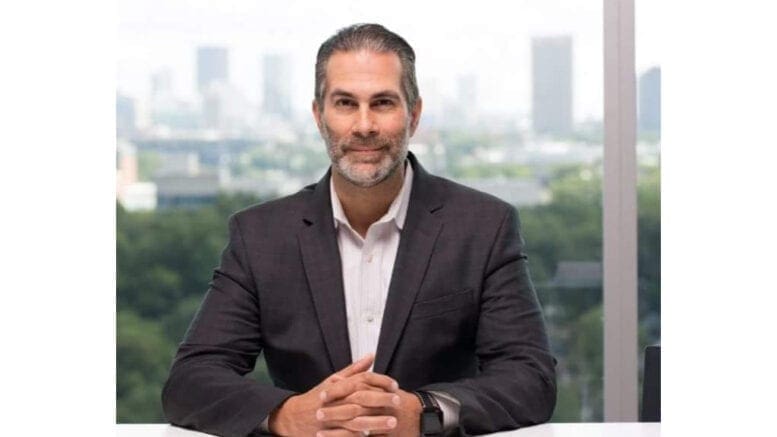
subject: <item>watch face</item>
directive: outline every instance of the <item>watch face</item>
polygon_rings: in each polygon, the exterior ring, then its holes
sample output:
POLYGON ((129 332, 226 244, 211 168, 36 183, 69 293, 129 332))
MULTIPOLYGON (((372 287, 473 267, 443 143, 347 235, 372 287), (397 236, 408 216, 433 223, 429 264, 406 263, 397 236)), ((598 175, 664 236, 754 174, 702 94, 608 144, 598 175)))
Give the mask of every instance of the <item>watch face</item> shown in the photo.
POLYGON ((425 435, 430 435, 439 434, 442 432, 443 426, 441 418, 441 411, 424 411, 421 416, 421 432, 425 435))

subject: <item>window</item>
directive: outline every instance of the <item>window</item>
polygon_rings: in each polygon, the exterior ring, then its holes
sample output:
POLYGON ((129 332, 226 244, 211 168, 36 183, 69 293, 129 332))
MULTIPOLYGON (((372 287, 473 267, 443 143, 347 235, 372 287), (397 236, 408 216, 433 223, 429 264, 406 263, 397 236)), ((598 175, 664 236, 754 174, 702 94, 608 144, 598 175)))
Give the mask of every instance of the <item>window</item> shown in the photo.
MULTIPOLYGON (((118 268, 117 413, 118 422, 153 422, 163 419, 158 399, 172 355, 204 293, 226 239, 226 217, 251 203, 289 194, 319 179, 329 165, 324 146, 310 115, 314 58, 318 45, 338 28, 356 22, 378 22, 406 37, 416 50, 419 86, 424 105, 421 124, 409 147, 427 170, 497 196, 518 207, 533 280, 545 312, 552 348, 558 360, 559 397, 553 421, 604 421, 603 209, 602 199, 604 140, 603 2, 566 0, 446 4, 446 20, 435 20, 439 13, 432 4, 405 1, 379 5, 342 0, 294 6, 248 2, 214 3, 193 8, 149 1, 120 1, 117 131, 118 268)), ((658 263, 657 247, 640 244, 640 260, 658 263)), ((260 359, 253 377, 268 380, 260 359)), ((640 202, 640 217, 650 210, 640 202)))

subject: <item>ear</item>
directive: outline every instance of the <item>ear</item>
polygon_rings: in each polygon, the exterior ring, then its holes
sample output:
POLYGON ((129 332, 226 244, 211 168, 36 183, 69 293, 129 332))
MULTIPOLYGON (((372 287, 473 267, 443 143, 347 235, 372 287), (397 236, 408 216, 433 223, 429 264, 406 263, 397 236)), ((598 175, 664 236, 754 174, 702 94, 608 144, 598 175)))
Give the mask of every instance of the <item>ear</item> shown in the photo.
POLYGON ((422 111, 422 100, 420 96, 419 96, 416 101, 410 115, 411 116, 410 125, 410 136, 413 136, 419 124, 422 111))
POLYGON ((312 111, 314 119, 320 131, 322 125, 321 120, 322 112, 323 108, 320 108, 316 100, 317 99, 313 99, 312 104, 312 111))

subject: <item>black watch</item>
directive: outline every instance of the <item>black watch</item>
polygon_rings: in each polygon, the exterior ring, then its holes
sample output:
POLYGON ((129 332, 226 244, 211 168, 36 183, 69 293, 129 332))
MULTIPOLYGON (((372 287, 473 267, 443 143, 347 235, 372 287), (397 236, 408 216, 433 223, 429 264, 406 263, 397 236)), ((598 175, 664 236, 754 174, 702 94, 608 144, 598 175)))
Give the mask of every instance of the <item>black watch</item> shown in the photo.
POLYGON ((438 436, 442 435, 443 429, 443 413, 434 397, 426 391, 416 391, 415 393, 418 397, 423 408, 420 417, 420 433, 424 436, 438 436))

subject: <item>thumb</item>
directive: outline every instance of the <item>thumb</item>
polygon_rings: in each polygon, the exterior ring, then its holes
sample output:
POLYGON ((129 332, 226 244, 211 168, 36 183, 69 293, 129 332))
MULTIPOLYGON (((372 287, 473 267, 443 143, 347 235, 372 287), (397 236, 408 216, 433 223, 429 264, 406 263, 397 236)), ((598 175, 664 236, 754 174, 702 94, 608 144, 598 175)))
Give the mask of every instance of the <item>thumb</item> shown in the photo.
POLYGON ((372 365, 375 357, 373 353, 366 355, 355 362, 344 368, 334 374, 335 376, 339 376, 344 378, 360 373, 367 371, 372 365))

